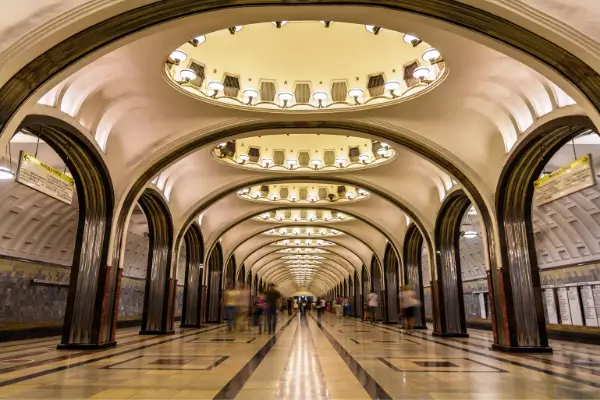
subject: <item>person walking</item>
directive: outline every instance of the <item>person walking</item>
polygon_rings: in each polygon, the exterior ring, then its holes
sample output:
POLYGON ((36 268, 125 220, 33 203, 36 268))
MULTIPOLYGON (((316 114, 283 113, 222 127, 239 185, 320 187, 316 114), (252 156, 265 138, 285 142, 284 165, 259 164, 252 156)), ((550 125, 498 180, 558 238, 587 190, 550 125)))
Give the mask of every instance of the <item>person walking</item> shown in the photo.
POLYGON ((275 332, 277 321, 277 302, 279 298, 279 293, 275 289, 275 287, 273 283, 269 284, 265 293, 267 305, 267 328, 269 335, 275 332))
POLYGON ((402 312, 403 316, 404 328, 410 333, 414 330, 414 321, 420 305, 420 301, 410 285, 405 285, 400 295, 400 305, 402 312))
POLYGON ((342 318, 342 300, 338 295, 335 300, 335 312, 337 320, 342 318))
POLYGON ((296 299, 294 299, 293 310, 294 308, 294 314, 298 314, 299 304, 298 305, 298 300, 296 299))
POLYGON ((227 331, 231 332, 235 329, 236 310, 238 298, 238 295, 232 284, 230 283, 227 290, 224 291, 223 296, 223 301, 225 314, 225 318, 227 322, 227 331))
POLYGON ((376 320, 376 315, 379 304, 379 298, 378 294, 373 291, 369 293, 368 297, 369 319, 373 322, 377 321, 376 320))
POLYGON ((257 297, 254 305, 253 312, 253 318, 254 326, 258 326, 258 333, 261 334, 264 328, 266 328, 265 324, 266 316, 267 304, 266 297, 262 291, 257 297))
POLYGON ((321 308, 320 299, 317 298, 317 299, 315 303, 315 308, 317 312, 317 319, 319 320, 321 319, 321 315, 322 313, 321 308))

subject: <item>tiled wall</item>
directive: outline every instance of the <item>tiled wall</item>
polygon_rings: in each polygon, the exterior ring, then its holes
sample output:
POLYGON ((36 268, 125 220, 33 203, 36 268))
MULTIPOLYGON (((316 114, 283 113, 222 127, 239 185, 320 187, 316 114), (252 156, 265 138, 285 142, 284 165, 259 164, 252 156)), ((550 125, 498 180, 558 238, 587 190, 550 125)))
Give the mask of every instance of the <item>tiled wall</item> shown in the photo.
MULTIPOLYGON (((70 270, 65 267, 49 266, 0 258, 0 325, 13 325, 27 323, 45 324, 59 324, 63 320, 68 290, 67 286, 36 284, 32 283, 33 279, 58 282, 69 282, 70 270)), ((122 282, 119 306, 119 317, 130 317, 141 316, 143 307, 145 280, 124 278, 122 282)), ((183 288, 178 288, 177 303, 180 310, 183 294, 183 288)))

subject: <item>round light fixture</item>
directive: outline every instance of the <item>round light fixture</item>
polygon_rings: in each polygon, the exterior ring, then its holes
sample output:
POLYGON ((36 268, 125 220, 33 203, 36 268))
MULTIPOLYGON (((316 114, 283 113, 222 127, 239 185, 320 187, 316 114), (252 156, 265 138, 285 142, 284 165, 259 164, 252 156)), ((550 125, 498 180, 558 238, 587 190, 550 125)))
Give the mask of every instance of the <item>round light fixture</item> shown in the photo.
POLYGON ((324 92, 316 92, 313 94, 313 98, 318 101, 321 102, 327 100, 328 94, 324 92))
POLYGON ((243 93, 244 97, 252 99, 255 98, 257 98, 259 94, 257 90, 253 89, 245 89, 243 93))
POLYGON ((264 157, 262 160, 265 167, 267 168, 272 164, 273 160, 272 158, 268 157, 264 157))
POLYGON ((374 34, 377 35, 381 29, 382 28, 372 25, 365 25, 365 29, 369 32, 374 34))
POLYGON ((238 32, 242 30, 244 26, 243 25, 240 25, 236 26, 233 28, 235 32, 238 32))
POLYGON ((14 179, 15 177, 15 175, 10 168, 2 166, 0 166, 0 180, 5 180, 14 179))
POLYGON ((358 88, 354 88, 354 89, 349 90, 348 94, 352 97, 355 98, 355 97, 359 97, 363 95, 363 90, 358 88))
POLYGON ((317 159, 313 159, 312 161, 312 165, 316 168, 315 169, 319 167, 321 163, 321 160, 317 159))
POLYGON ((293 169, 296 164, 297 164, 297 160, 295 159, 288 159, 287 162, 290 168, 293 169))
POLYGON ((421 41, 418 37, 410 34, 405 34, 403 39, 405 43, 413 45, 413 46, 417 44, 421 41))
POLYGON ((205 35, 201 35, 196 37, 193 39, 194 44, 197 45, 204 43, 206 41, 206 37, 205 35))
POLYGON ((181 50, 179 48, 171 53, 170 58, 176 62, 178 64, 186 60, 187 58, 187 54, 181 50))
POLYGON ((364 163, 368 162, 370 159, 371 158, 369 154, 364 153, 359 156, 359 160, 363 162, 364 163))
POLYGON ((245 162, 249 160, 249 155, 245 154, 241 154, 239 155, 239 159, 241 162, 245 162))
POLYGON ((224 89, 224 87, 223 83, 216 81, 212 81, 208 83, 208 88, 216 92, 217 92, 224 89))
POLYGON ((197 75, 193 70, 189 69, 184 69, 180 71, 180 75, 182 79, 186 82, 188 82, 197 78, 197 75))
POLYGON ((337 157, 335 161, 335 162, 339 167, 343 167, 347 161, 347 159, 343 157, 337 157))
POLYGON ((388 150, 387 149, 386 147, 382 147, 378 149, 377 152, 378 155, 383 156, 387 155, 388 150))
POLYGON ((389 81, 385 83, 384 88, 389 91, 392 92, 398 91, 401 87, 401 84, 397 81, 389 81))
POLYGON ((416 68, 413 72, 413 77, 419 79, 424 79, 428 77, 429 77, 430 71, 428 67, 418 67, 420 68, 416 68))
POLYGON ((422 56, 423 60, 427 61, 428 62, 433 63, 438 60, 441 56, 441 54, 438 50, 434 48, 430 48, 424 52, 422 56))

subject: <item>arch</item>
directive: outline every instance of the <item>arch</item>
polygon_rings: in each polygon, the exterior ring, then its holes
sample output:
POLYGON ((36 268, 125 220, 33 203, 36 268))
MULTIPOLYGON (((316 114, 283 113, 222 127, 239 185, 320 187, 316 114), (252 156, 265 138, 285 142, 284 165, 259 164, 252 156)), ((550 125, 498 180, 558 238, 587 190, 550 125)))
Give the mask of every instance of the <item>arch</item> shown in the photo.
POLYGON ((142 317, 142 328, 139 334, 162 334, 173 333, 172 314, 175 290, 175 280, 171 278, 171 274, 173 235, 173 223, 168 205, 161 193, 152 188, 147 188, 137 202, 148 220, 149 244, 144 306, 142 317))
POLYGON ((399 308, 398 305, 400 279, 399 275, 400 271, 400 263, 396 253, 389 242, 387 243, 384 258, 384 265, 383 269, 384 277, 386 283, 385 287, 386 303, 386 312, 384 316, 384 322, 389 323, 398 323, 399 308))
POLYGON ((199 327, 202 320, 202 315, 201 294, 203 271, 204 253, 204 243, 200 227, 196 222, 189 227, 184 236, 187 251, 184 287, 182 316, 181 323, 181 327, 199 327))
POLYGON ((237 283, 236 276, 237 265, 236 264, 234 255, 232 255, 228 260, 224 262, 225 267, 223 272, 225 277, 223 284, 223 288, 226 288, 232 285, 235 287, 237 283))
MULTIPOLYGON (((427 329, 426 325, 424 301, 424 292, 422 270, 422 263, 421 254, 423 243, 423 236, 415 224, 411 223, 408 228, 405 237, 403 250, 404 260, 404 280, 405 284, 410 284, 418 297, 420 302, 419 311, 415 317, 415 328, 420 329, 427 329)), ((435 301, 434 303, 434 316, 436 312, 435 301)))
POLYGON ((246 284, 246 278, 245 265, 242 263, 237 272, 237 287, 240 288, 244 287, 246 284))
POLYGON ((208 268, 207 269, 208 274, 206 281, 206 314, 206 322, 211 323, 218 323, 222 320, 221 299, 222 295, 223 267, 222 247, 218 242, 211 252, 207 264, 208 268))
MULTIPOLYGON (((220 238, 232 229, 237 225, 245 221, 253 218, 265 213, 277 210, 300 209, 312 209, 339 212, 352 217, 366 224, 380 232, 382 236, 391 242, 392 237, 389 236, 380 225, 365 218, 365 216, 357 214, 342 208, 317 206, 307 207, 301 207, 290 205, 284 206, 274 206, 262 209, 258 212, 253 211, 252 213, 232 221, 226 226, 215 234, 215 236, 220 238)), ((377 253, 370 243, 359 239, 354 235, 349 234, 347 231, 343 231, 347 235, 363 243, 373 254, 377 254, 377 253)), ((240 243, 230 253, 229 258, 232 258, 234 252, 240 245, 257 235, 253 235, 240 243)), ((328 238, 327 240, 335 242, 335 238, 328 238)), ((210 244, 208 248, 209 252, 214 244, 210 244)), ((336 225, 336 229, 341 231, 336 225)), ((281 225, 282 227, 286 225, 281 225)))
POLYGON ((436 221, 434 238, 436 251, 436 290, 440 300, 438 306, 440 324, 435 327, 439 329, 434 331, 433 335, 445 336, 468 337, 466 322, 459 243, 462 220, 464 215, 472 204, 463 189, 458 189, 451 192, 444 201, 438 213, 436 221))
POLYGON ((502 267, 490 277, 493 285, 499 287, 493 291, 495 296, 489 303, 501 308, 501 321, 496 324, 505 326, 503 334, 507 334, 504 341, 508 344, 494 344, 494 348, 505 350, 534 348, 549 351, 548 342, 542 301, 541 288, 532 224, 532 206, 534 194, 534 183, 539 177, 552 155, 570 140, 587 131, 598 131, 589 118, 581 116, 566 116, 543 124, 525 138, 510 155, 501 173, 496 192, 496 211, 499 223, 499 239, 502 252, 502 267))
POLYGON ((379 299, 379 307, 377 307, 375 317, 376 320, 383 320, 386 312, 386 294, 384 286, 382 268, 380 261, 374 256, 373 256, 371 260, 371 283, 371 291, 377 294, 379 299))
POLYGON ((44 141, 59 155, 73 176, 79 205, 79 212, 76 236, 76 244, 71 269, 70 282, 62 334, 60 348, 96 348, 116 345, 114 333, 115 328, 110 315, 116 312, 118 306, 113 299, 105 295, 108 291, 107 286, 117 286, 111 279, 111 272, 115 277, 118 271, 113 271, 107 266, 110 232, 115 204, 113 187, 109 172, 102 157, 85 135, 72 125, 54 117, 42 115, 28 115, 18 128, 37 136, 44 141), (103 318, 103 310, 107 310, 107 318, 103 318))

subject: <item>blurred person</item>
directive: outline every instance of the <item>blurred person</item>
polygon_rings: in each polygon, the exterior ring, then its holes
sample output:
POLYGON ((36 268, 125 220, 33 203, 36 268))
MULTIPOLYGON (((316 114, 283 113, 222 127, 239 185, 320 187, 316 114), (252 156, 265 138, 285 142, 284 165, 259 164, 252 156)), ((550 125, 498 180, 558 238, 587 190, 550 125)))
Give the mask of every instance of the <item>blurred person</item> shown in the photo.
POLYGON ((225 318, 227 322, 227 331, 232 332, 235 326, 236 312, 237 303, 238 299, 238 294, 234 288, 233 284, 229 282, 228 287, 223 294, 223 301, 225 314, 225 318))
POLYGON ((376 322, 377 308, 378 310, 379 304, 379 298, 378 294, 373 291, 368 295, 367 303, 368 301, 369 316, 369 320, 370 318, 372 322, 376 322))
POLYGON ((338 319, 342 318, 342 301, 341 297, 337 296, 335 300, 335 310, 336 318, 338 319))
POLYGON ((420 305, 420 301, 410 285, 405 285, 403 289, 400 294, 400 306, 402 311, 404 324, 405 329, 409 332, 412 332, 414 328, 414 321, 420 305))
POLYGON ((277 320, 277 302, 279 298, 279 293, 275 289, 275 287, 273 283, 269 284, 265 293, 267 305, 267 329, 269 334, 274 333, 276 328, 277 320))

